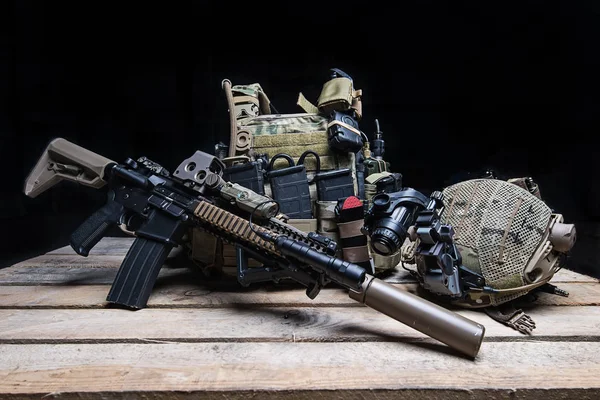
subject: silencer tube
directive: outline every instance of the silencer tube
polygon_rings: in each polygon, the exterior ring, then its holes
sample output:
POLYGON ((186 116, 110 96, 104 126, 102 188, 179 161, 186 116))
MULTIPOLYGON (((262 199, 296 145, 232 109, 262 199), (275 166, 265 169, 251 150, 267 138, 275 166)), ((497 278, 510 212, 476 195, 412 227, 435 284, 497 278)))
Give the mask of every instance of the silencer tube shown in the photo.
POLYGON ((477 355, 485 333, 485 327, 458 314, 398 288, 368 274, 361 287, 361 292, 350 291, 350 298, 366 305, 433 338, 438 340, 459 351, 473 358, 477 355))

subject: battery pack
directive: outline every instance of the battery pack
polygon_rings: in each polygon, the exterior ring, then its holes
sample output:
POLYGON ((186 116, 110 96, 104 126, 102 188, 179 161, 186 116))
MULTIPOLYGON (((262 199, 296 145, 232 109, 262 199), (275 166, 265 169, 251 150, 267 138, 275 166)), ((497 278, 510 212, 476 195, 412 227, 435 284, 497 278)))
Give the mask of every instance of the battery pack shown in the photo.
POLYGON ((354 187, 351 170, 347 168, 344 169, 334 170, 317 173, 314 178, 314 182, 316 183, 318 200, 321 201, 338 201, 338 199, 356 195, 354 192, 354 187))
POLYGON ((264 185, 264 174, 261 163, 257 161, 254 161, 240 164, 225 168, 223 172, 223 179, 229 182, 236 183, 257 193, 263 195, 265 194, 264 185))

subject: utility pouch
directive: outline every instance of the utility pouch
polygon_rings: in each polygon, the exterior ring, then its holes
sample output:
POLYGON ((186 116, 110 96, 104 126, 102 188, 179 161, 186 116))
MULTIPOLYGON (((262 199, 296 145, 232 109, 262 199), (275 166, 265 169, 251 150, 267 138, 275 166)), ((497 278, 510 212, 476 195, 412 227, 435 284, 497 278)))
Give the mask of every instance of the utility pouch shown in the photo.
POLYGON ((319 201, 336 201, 340 198, 343 198, 355 195, 354 184, 352 174, 350 168, 343 168, 345 169, 334 170, 317 173, 314 177, 317 189, 317 197, 319 201))
POLYGON ((331 113, 327 127, 328 137, 328 143, 331 148, 344 152, 353 152, 355 153, 363 148, 363 139, 361 131, 359 129, 357 121, 349 115, 336 111, 331 113))
POLYGON ((337 77, 339 78, 334 78, 326 82, 323 86, 317 101, 317 107, 321 113, 328 114, 334 111, 348 111, 352 105, 354 92, 353 87, 353 83, 351 79, 344 77, 337 77))
POLYGON ((264 170, 262 164, 262 160, 260 160, 238 164, 225 168, 223 172, 223 179, 229 182, 236 183, 249 189, 259 194, 263 195, 265 194, 264 183, 264 170))
POLYGON ((381 159, 369 158, 364 161, 365 169, 365 178, 372 174, 384 172, 390 172, 390 163, 381 159))
POLYGON ((396 192, 402 189, 402 175, 399 173, 393 173, 383 171, 385 172, 376 173, 369 175, 365 180, 365 192, 366 202, 370 204, 372 197, 381 192, 390 193, 396 192))
POLYGON ((344 260, 354 263, 364 268, 371 274, 375 273, 374 265, 369 253, 367 236, 362 233, 361 229, 364 224, 364 209, 362 201, 357 196, 350 196, 346 198, 339 199, 335 208, 335 213, 342 251, 344 260))
POLYGON ((399 173, 390 173, 390 175, 385 176, 376 182, 377 192, 391 193, 399 191, 402 189, 402 175, 399 173))
POLYGON ((294 161, 289 155, 282 153, 277 154, 271 158, 267 174, 273 198, 280 205, 280 211, 291 219, 313 219, 309 185, 305 166, 303 165, 304 159, 307 154, 313 154, 318 158, 317 154, 311 151, 307 151, 301 155, 298 161, 298 165, 294 165, 294 161), (275 170, 272 169, 276 160, 282 158, 288 161, 288 167, 275 170))

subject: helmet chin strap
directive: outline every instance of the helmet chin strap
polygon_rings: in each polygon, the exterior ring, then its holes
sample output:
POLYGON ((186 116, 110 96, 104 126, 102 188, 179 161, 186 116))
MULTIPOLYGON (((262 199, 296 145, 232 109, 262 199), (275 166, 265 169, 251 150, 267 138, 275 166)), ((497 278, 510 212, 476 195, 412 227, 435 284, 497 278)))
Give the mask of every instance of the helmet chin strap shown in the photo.
MULTIPOLYGON (((493 289, 493 293, 505 295, 518 293, 524 291, 529 291, 533 289, 541 286, 549 282, 550 278, 535 283, 517 287, 506 289, 493 289)), ((485 288, 477 288, 475 287, 470 289, 470 291, 477 292, 482 292, 486 291, 485 288)))

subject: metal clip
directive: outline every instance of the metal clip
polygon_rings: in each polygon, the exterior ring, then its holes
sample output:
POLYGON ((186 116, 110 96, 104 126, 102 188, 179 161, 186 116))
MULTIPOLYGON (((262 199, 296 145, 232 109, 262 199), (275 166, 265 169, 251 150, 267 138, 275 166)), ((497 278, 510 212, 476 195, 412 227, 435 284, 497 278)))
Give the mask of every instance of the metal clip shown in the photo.
POLYGON ((520 309, 515 309, 511 302, 498 307, 483 308, 487 315, 496 321, 508 326, 524 334, 531 334, 532 330, 536 328, 536 325, 532 318, 526 314, 520 309))
POLYGON ((513 316, 506 324, 516 330, 522 333, 527 334, 531 334, 531 331, 536 328, 536 325, 532 318, 526 314, 522 310, 518 310, 518 313, 513 316))

